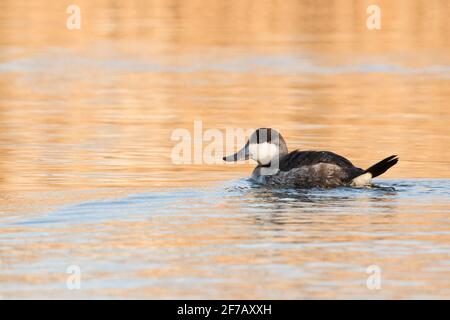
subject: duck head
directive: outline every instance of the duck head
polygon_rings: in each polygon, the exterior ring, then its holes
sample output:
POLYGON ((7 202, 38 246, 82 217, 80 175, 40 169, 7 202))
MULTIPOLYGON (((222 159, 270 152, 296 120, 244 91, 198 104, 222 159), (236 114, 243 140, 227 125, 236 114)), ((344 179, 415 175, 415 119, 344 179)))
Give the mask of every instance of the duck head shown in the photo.
POLYGON ((259 166, 265 166, 270 165, 272 161, 276 160, 277 164, 280 157, 288 153, 287 146, 282 136, 275 129, 269 128, 260 128, 253 132, 244 147, 235 154, 223 157, 223 161, 235 161, 251 159, 257 161, 259 166))

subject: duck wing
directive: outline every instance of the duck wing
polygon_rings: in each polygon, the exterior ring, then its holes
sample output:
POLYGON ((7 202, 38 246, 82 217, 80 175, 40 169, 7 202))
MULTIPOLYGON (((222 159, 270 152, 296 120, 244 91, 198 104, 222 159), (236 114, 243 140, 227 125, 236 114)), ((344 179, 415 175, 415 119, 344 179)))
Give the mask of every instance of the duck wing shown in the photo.
POLYGON ((363 172, 363 170, 354 166, 349 160, 339 155, 332 152, 326 151, 300 151, 296 150, 289 153, 280 159, 280 171, 288 171, 292 169, 301 167, 306 166, 311 166, 320 163, 334 164, 344 169, 349 169, 357 174, 359 171, 363 172))

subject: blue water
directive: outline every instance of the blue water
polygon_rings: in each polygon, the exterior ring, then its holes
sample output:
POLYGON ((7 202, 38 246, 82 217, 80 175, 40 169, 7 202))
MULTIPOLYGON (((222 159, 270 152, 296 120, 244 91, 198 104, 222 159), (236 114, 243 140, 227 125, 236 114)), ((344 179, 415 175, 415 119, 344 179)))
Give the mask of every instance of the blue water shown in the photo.
POLYGON ((51 211, 2 223, 1 244, 2 275, 10 280, 1 284, 1 296, 38 297, 41 293, 48 297, 80 298, 84 297, 177 298, 228 298, 238 296, 244 298, 303 298, 307 297, 394 298, 449 297, 448 286, 450 259, 450 198, 448 193, 450 179, 418 180, 381 180, 372 188, 353 189, 349 188, 300 190, 290 189, 270 189, 253 184, 249 179, 230 181, 210 188, 176 189, 138 193, 116 199, 85 201, 62 206, 51 211), (65 283, 66 269, 71 265, 80 266, 82 290, 68 290, 65 283), (377 264, 382 271, 381 290, 368 290, 366 267, 377 264))
MULTIPOLYGON (((338 65, 323 65, 319 63, 315 63, 312 57, 301 53, 293 54, 276 54, 241 56, 226 59, 219 61, 213 58, 194 59, 186 57, 178 57, 179 62, 175 65, 160 59, 148 57, 144 59, 130 59, 126 57, 102 57, 98 59, 81 57, 70 50, 62 48, 53 48, 27 59, 19 59, 0 63, 0 73, 19 72, 19 73, 38 74, 46 71, 50 75, 59 76, 63 73, 72 78, 82 70, 86 68, 108 73, 124 72, 143 73, 181 73, 214 72, 239 73, 260 72, 267 74, 293 75, 298 74, 316 74, 320 75, 335 74, 364 73, 368 74, 373 73, 407 75, 435 75, 446 78, 450 72, 450 66, 443 64, 434 64, 423 66, 407 66, 407 61, 415 61, 410 57, 406 56, 399 62, 389 61, 389 56, 380 58, 376 63, 365 61, 358 63, 345 63, 338 65)), ((325 60, 332 58, 326 54, 320 57, 325 60)))

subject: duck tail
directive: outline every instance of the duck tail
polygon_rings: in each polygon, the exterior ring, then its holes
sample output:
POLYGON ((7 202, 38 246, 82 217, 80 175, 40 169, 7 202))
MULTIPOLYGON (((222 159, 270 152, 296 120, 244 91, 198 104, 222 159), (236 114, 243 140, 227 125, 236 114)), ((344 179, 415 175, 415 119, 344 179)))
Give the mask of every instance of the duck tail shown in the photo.
POLYGON ((382 174, 397 163, 399 159, 397 155, 392 155, 382 160, 365 170, 365 173, 369 173, 373 176, 371 177, 374 178, 382 174))
POLYGON ((354 178, 351 182, 351 186, 364 186, 370 184, 372 179, 382 174, 397 163, 399 159, 397 155, 393 155, 378 162, 367 169, 361 174, 354 178))

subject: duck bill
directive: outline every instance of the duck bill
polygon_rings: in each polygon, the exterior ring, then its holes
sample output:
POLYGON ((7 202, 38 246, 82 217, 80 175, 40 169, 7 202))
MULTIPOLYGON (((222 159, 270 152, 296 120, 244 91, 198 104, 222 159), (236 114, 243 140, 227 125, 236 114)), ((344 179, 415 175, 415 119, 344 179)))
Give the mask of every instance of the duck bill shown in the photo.
POLYGON ((249 143, 247 143, 243 148, 236 153, 235 154, 224 157, 223 158, 224 161, 233 162, 231 161, 248 160, 249 158, 249 143))

